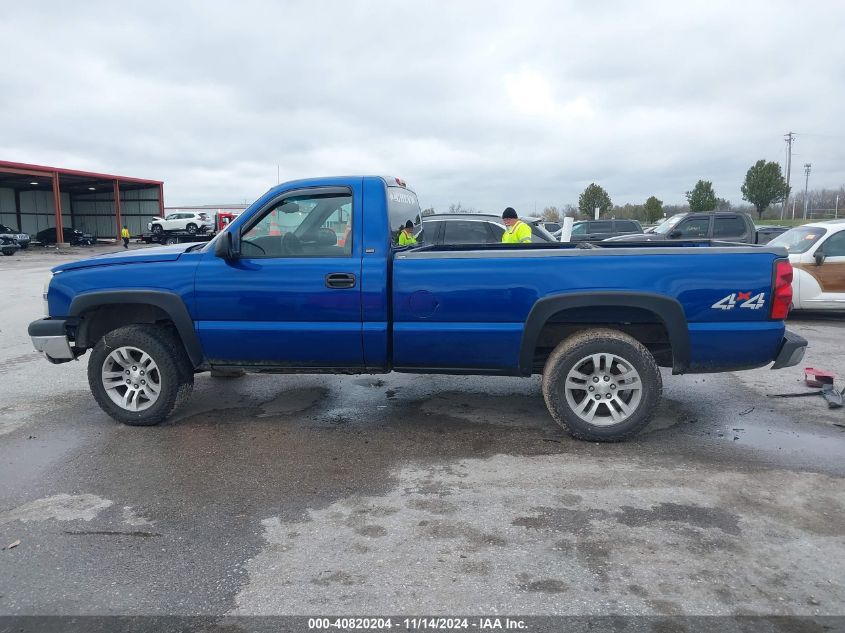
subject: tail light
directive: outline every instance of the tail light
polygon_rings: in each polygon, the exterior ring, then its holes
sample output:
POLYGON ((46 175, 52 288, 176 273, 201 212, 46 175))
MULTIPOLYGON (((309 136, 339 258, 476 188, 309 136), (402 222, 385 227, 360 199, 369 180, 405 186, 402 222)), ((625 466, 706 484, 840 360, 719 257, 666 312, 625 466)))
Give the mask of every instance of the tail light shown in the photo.
POLYGON ((792 303, 793 295, 792 286, 793 274, 793 270, 792 266, 788 260, 778 260, 775 262, 774 277, 774 284, 773 297, 770 317, 774 320, 782 320, 787 317, 792 303))

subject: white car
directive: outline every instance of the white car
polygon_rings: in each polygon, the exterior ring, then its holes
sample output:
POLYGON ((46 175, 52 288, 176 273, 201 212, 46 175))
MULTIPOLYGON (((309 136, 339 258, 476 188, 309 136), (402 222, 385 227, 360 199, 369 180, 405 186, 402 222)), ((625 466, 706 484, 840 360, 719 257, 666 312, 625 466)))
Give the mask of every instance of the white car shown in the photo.
POLYGON ((783 246, 787 248, 790 261, 794 269, 793 286, 793 310, 845 310, 845 219, 811 223, 790 229, 770 242, 769 246, 783 246))
POLYGON ((149 230, 155 233, 161 233, 165 231, 185 231, 192 233, 202 232, 206 230, 213 229, 213 222, 208 213, 202 212, 176 212, 168 214, 165 218, 155 217, 148 225, 149 230))

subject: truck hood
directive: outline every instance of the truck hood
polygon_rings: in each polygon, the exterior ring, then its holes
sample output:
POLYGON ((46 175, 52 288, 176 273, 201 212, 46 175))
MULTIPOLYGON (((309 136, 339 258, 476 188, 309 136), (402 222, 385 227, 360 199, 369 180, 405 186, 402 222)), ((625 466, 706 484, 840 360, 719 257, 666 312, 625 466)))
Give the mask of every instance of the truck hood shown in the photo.
POLYGON ((62 264, 52 269, 53 273, 69 270, 99 266, 140 263, 172 261, 176 260, 189 248, 197 243, 183 243, 171 245, 127 251, 121 250, 87 259, 62 264))

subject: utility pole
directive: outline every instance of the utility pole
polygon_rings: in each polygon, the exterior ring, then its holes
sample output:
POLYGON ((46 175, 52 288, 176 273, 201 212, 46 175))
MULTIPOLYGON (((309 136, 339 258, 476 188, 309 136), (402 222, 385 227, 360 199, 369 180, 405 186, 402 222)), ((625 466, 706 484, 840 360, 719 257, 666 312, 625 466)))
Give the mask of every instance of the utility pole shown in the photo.
POLYGON ((811 164, 807 162, 804 166, 805 176, 805 183, 803 211, 803 219, 807 219, 808 207, 807 192, 808 194, 808 182, 811 169, 811 164))
POLYGON ((837 194, 835 200, 835 218, 833 219, 838 219, 838 210, 839 194, 837 194))
POLYGON ((786 176, 787 194, 783 202, 782 209, 781 219, 785 219, 789 196, 789 187, 791 171, 792 144, 794 139, 795 134, 792 132, 788 132, 784 137, 787 144, 786 176))

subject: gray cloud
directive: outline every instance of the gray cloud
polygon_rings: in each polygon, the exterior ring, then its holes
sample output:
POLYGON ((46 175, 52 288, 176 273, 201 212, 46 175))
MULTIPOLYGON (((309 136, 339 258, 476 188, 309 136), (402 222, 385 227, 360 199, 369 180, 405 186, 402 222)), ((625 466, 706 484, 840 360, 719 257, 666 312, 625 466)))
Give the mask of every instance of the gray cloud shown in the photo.
POLYGON ((616 203, 641 202, 651 194, 676 203, 698 178, 713 180, 717 193, 738 203, 745 170, 758 158, 782 160, 784 131, 798 131, 795 164, 814 163, 813 184, 834 187, 845 182, 841 105, 845 96, 845 48, 840 44, 845 7, 839 2, 603 2, 587 7, 582 2, 478 2, 449 3, 329 2, 57 3, 6 6, 0 28, 0 122, 0 158, 164 179, 168 204, 251 200, 275 183, 277 163, 284 178, 351 173, 395 173, 415 184, 423 203, 441 208, 454 201, 495 211, 508 204, 524 209, 572 201, 593 180, 606 187, 616 203))

